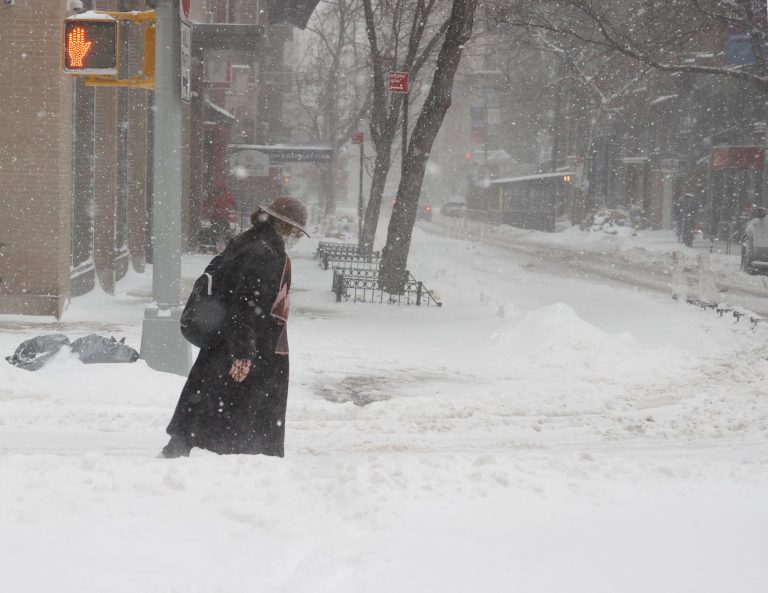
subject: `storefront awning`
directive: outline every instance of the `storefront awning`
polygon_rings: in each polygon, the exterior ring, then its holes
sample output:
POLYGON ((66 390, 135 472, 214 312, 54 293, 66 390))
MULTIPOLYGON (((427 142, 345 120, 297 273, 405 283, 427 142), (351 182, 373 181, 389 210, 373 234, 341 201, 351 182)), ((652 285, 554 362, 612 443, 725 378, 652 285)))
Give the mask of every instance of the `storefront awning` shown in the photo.
POLYGON ((270 164, 279 165, 290 163, 301 163, 305 162, 318 163, 326 163, 331 161, 332 157, 332 148, 324 146, 307 146, 280 144, 268 145, 238 144, 230 144, 229 149, 232 154, 244 151, 257 151, 267 155, 269 158, 270 164))
POLYGON ((223 124, 231 124, 236 121, 236 117, 228 111, 212 102, 211 100, 206 98, 205 101, 205 116, 204 118, 206 123, 223 124))

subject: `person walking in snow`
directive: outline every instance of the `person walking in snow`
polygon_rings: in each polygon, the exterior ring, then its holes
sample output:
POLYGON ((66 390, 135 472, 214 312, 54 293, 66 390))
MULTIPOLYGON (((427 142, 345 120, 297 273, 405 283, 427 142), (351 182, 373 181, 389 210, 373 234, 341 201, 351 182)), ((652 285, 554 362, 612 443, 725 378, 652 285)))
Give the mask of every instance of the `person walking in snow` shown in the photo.
POLYGON ((286 327, 291 279, 291 263, 286 251, 302 234, 306 235, 307 210, 301 202, 291 197, 278 197, 270 205, 257 208, 251 216, 252 227, 230 241, 216 279, 224 296, 226 314, 221 339, 202 348, 190 372, 167 430, 171 438, 160 456, 171 458, 189 455, 191 448, 198 447, 222 454, 263 454, 282 457, 284 453, 285 418, 288 390, 289 368, 286 327))
POLYGON ((222 246, 219 251, 223 249, 223 244, 231 238, 230 229, 230 211, 236 208, 236 201, 233 195, 227 191, 226 187, 221 185, 217 185, 214 191, 213 198, 205 203, 203 209, 203 214, 209 218, 214 240, 222 246))
POLYGON ((695 234, 695 229, 696 219, 699 208, 699 203, 695 196, 691 193, 685 193, 682 197, 680 209, 680 235, 684 244, 689 247, 692 247, 695 234))

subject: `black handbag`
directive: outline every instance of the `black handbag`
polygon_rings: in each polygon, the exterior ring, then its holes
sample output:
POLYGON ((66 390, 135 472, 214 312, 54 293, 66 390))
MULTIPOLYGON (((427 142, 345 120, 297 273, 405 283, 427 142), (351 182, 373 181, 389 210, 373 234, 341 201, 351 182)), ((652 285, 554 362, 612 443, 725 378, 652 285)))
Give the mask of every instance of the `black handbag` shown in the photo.
POLYGON ((182 312, 180 322, 181 332, 185 339, 195 346, 202 348, 210 347, 221 339, 226 317, 227 306, 217 279, 221 270, 223 261, 223 253, 213 258, 202 275, 195 281, 192 291, 182 312))

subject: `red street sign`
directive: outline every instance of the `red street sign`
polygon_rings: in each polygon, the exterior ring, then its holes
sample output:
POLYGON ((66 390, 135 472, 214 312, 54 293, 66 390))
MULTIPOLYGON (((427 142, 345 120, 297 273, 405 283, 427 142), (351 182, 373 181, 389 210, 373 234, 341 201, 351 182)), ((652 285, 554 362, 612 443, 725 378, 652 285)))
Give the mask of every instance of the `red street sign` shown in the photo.
POLYGON ((764 165, 764 159, 765 149, 762 147, 750 146, 728 146, 724 147, 713 147, 711 153, 711 170, 761 170, 764 165))
POLYGON ((389 92, 400 93, 409 93, 409 72, 388 72, 388 88, 389 92))
POLYGON ((363 133, 361 132, 352 132, 351 137, 351 143, 354 144, 362 144, 363 142, 363 133))

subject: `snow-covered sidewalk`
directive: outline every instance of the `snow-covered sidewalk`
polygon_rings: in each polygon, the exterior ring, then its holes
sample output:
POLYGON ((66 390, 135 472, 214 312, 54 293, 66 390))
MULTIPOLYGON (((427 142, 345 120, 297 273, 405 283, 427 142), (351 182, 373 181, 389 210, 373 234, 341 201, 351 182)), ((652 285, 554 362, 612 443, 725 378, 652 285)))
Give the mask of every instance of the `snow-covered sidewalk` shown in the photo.
MULTIPOLYGON (((15 592, 171 593, 465 591, 579 592, 762 593, 768 580, 764 538, 768 528, 768 417, 766 333, 675 302, 665 296, 583 280, 516 261, 505 248, 443 237, 416 229, 410 266, 415 275, 440 293, 445 307, 423 309, 334 302, 329 277, 311 258, 314 242, 306 242, 294 256, 293 307, 290 328, 292 370, 285 459, 217 455, 195 450, 188 460, 155 459, 184 378, 152 371, 141 361, 132 365, 85 365, 64 355, 38 373, 27 373, 0 361, 0 571, 4 590, 15 592)), ((23 338, 56 330, 75 338, 93 330, 116 335, 137 347, 150 276, 132 275, 120 285, 121 296, 111 298, 95 293, 75 300, 62 322, 0 317, 0 349, 8 355, 23 338)), ((185 274, 193 278, 207 260, 195 255, 185 260, 185 274)))

